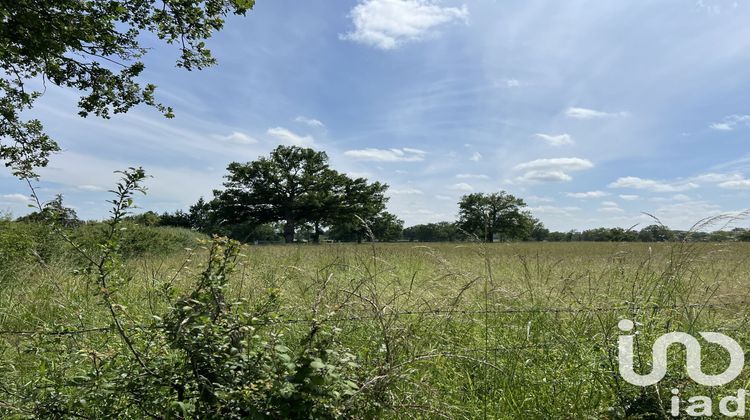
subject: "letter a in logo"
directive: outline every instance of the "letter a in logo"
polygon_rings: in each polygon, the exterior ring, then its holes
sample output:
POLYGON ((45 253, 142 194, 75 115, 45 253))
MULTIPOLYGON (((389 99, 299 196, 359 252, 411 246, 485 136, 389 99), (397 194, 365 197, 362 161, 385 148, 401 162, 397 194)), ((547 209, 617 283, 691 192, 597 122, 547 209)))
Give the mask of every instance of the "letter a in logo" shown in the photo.
MULTIPOLYGON (((700 332, 701 337, 707 341, 722 346, 730 353, 730 365, 723 373, 715 375, 707 375, 702 372, 701 363, 701 349, 700 344, 695 337, 683 332, 672 332, 660 336, 655 342, 652 349, 653 368, 651 372, 645 375, 635 373, 633 364, 634 350, 634 335, 621 335, 618 340, 619 354, 618 353, 620 375, 629 383, 643 387, 655 384, 664 378, 667 370, 667 351, 669 346, 673 344, 682 344, 686 349, 686 368, 689 377, 699 384, 707 386, 718 386, 726 384, 735 379, 742 371, 744 364, 744 352, 737 342, 724 334, 713 332, 700 332)), ((619 329, 625 332, 631 331, 634 327, 634 322, 623 318, 618 324, 619 329)))

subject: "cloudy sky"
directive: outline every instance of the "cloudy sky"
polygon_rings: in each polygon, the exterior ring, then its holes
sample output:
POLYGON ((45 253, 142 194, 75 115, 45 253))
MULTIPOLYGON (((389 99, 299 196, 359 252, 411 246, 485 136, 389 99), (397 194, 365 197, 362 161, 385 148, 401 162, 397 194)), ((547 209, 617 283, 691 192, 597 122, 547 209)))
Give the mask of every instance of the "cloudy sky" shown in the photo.
MULTIPOLYGON (((154 178, 149 181, 150 195, 141 201, 142 207, 159 211, 185 208, 220 185, 228 162, 251 160, 284 143, 326 150, 335 169, 390 184, 390 209, 410 224, 455 219, 458 198, 465 193, 505 190, 525 198, 534 214, 554 230, 649 223, 641 212, 653 213, 674 228, 685 228, 704 216, 750 208, 750 24, 750 3, 718 0, 641 2, 626 1, 461 1, 397 0, 321 1, 261 0, 247 18, 230 18, 224 31, 209 42, 220 65, 198 73, 175 69, 176 49, 157 45, 146 58, 146 79, 157 83, 159 99, 175 108, 176 118, 168 121, 147 107, 107 121, 75 115, 76 93, 49 87, 34 112, 64 149, 41 174, 40 193, 45 199, 60 191, 83 218, 105 217, 107 189, 115 179, 112 170, 141 164, 154 178)), ((26 212, 27 187, 4 171, 0 173, 0 208, 18 215, 26 212)))

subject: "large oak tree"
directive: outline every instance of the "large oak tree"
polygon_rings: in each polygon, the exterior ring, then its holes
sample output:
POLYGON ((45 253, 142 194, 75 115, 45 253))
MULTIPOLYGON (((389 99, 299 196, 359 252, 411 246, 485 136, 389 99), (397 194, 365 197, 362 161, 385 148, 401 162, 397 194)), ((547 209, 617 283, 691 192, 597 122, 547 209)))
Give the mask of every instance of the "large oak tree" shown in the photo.
POLYGON ((308 148, 278 146, 270 155, 248 163, 233 162, 228 167, 224 189, 215 191, 214 205, 224 224, 254 223, 258 224, 283 222, 285 242, 292 242, 297 228, 303 224, 313 225, 316 241, 323 226, 331 226, 337 224, 355 224, 358 219, 367 220, 373 218, 383 211, 387 198, 384 193, 388 186, 379 182, 369 183, 363 178, 353 179, 330 168, 326 153, 308 148))
POLYGON ((459 218, 458 225, 465 231, 482 239, 487 242, 493 242, 496 235, 505 240, 516 240, 526 238, 530 233, 535 222, 528 211, 524 210, 526 205, 523 200, 505 192, 487 194, 477 193, 464 195, 459 202, 459 218))

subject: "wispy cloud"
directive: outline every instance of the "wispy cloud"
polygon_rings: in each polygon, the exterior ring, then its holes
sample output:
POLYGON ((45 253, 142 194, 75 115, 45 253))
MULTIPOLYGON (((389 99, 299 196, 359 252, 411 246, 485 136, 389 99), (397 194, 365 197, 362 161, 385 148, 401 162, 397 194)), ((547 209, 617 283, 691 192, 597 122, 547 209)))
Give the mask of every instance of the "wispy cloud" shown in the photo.
POLYGON ((463 174, 458 174, 457 173, 456 178, 461 179, 489 179, 490 177, 486 175, 482 174, 465 174, 461 173, 463 174))
POLYGON ((477 162, 483 158, 482 154, 478 152, 474 152, 469 158, 469 160, 476 162, 477 162))
POLYGON ((82 185, 75 187, 79 190, 84 191, 97 192, 106 191, 106 188, 94 185, 86 184, 82 185))
POLYGON ((626 201, 631 201, 638 200, 640 197, 638 195, 626 194, 622 194, 618 196, 620 197, 619 198, 626 201))
POLYGON ((376 148, 365 148, 367 149, 349 150, 344 152, 345 156, 364 161, 395 162, 410 162, 423 161, 426 154, 424 150, 409 148, 378 149, 376 148))
POLYGON ((735 114, 724 117, 722 121, 713 123, 708 126, 713 130, 726 131, 731 131, 735 129, 739 125, 743 125, 747 126, 750 125, 750 115, 739 115, 735 114))
POLYGON ((594 165, 590 160, 574 157, 572 158, 562 158, 538 159, 520 164, 515 166, 515 170, 533 170, 554 169, 570 171, 578 171, 592 168, 594 165))
POLYGON ((729 189, 750 189, 750 179, 734 179, 736 180, 731 180, 719 183, 718 186, 722 188, 729 189))
POLYGON ((302 136, 295 133, 285 128, 281 127, 277 127, 273 128, 269 128, 266 133, 279 141, 288 144, 296 146, 312 146, 314 143, 314 138, 309 135, 302 136))
POLYGON ((457 191, 469 192, 474 191, 474 187, 467 183, 457 183, 450 186, 449 189, 457 191))
POLYGON ((258 143, 258 140, 242 132, 235 131, 227 135, 213 135, 212 137, 217 140, 224 142, 245 145, 258 143))
POLYGON ((565 110, 565 115, 570 118, 579 119, 583 120, 604 118, 613 117, 623 117, 628 116, 628 113, 623 111, 619 112, 608 112, 585 108, 577 107, 571 107, 565 110))
POLYGON ((672 183, 630 176, 619 178, 615 181, 609 184, 608 187, 613 188, 628 188, 645 190, 653 192, 677 192, 697 188, 697 184, 688 181, 684 182, 672 183))
POLYGON ((387 191, 391 194, 396 195, 422 195, 423 191, 419 189, 413 188, 396 188, 394 189, 390 189, 387 191))
POLYGON ((12 193, 14 194, 4 194, 0 195, 0 202, 13 203, 25 203, 29 202, 30 198, 30 197, 27 196, 22 194, 16 193, 12 193))
POLYGON ((534 135, 535 137, 545 141, 548 144, 552 146, 557 146, 570 145, 574 144, 574 142, 569 134, 562 134, 554 135, 548 134, 538 133, 534 135))
POLYGON ((691 181, 699 182, 712 183, 719 183, 723 182, 732 181, 742 180, 743 176, 738 173, 706 173, 691 178, 691 181))
POLYGON ((566 193, 567 196, 575 198, 599 198, 604 197, 610 195, 610 193, 603 191, 595 190, 597 191, 580 192, 570 193, 566 193))
POLYGON ((364 0, 358 4, 350 11, 349 15, 354 26, 353 31, 340 35, 341 39, 352 41, 384 50, 396 49, 405 43, 419 41, 434 35, 438 27, 453 22, 463 22, 467 21, 469 14, 467 7, 443 7, 430 0, 364 0))
POLYGON ((576 212, 582 210, 578 207, 572 206, 563 206, 561 207, 549 205, 543 205, 539 206, 530 207, 529 209, 532 213, 536 214, 563 215, 568 215, 572 212, 576 212))
POLYGON ((561 182, 568 181, 572 180, 572 177, 564 172, 559 170, 534 170, 527 172, 521 176, 516 178, 516 181, 523 182, 561 182))
POLYGON ((526 197, 526 201, 531 202, 549 203, 555 201, 553 198, 549 197, 531 195, 526 197))
POLYGON ((325 126, 320 120, 303 116, 298 116, 295 118, 295 122, 302 123, 307 125, 311 127, 320 128, 324 128, 325 126))

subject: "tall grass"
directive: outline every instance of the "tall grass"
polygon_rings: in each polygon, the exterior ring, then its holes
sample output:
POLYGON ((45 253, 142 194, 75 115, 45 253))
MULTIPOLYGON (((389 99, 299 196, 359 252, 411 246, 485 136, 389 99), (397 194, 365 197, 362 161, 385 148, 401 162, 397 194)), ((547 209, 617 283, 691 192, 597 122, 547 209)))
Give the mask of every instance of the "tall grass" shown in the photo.
MULTIPOLYGON (((722 331, 749 348, 747 299, 749 246, 745 244, 529 243, 521 244, 437 244, 428 246, 399 244, 244 247, 224 293, 234 301, 262 306, 271 292, 280 300, 266 327, 284 335, 290 343, 300 342, 317 325, 334 329, 340 345, 356 355, 355 382, 358 390, 347 404, 377 406, 377 416, 399 418, 561 418, 663 416, 673 386, 683 390, 682 395, 723 395, 748 381, 747 373, 725 388, 703 389, 685 377, 680 351, 671 353, 675 367, 659 386, 642 389, 622 382, 617 371, 617 322, 624 317, 638 322, 638 359, 646 371, 654 338, 667 331, 722 331)), ((113 339, 110 317, 86 277, 72 275, 77 265, 70 259, 62 258, 44 263, 33 262, 14 272, 14 277, 0 293, 1 414, 25 415, 30 406, 22 399, 27 385, 58 368, 39 363, 81 363, 75 352, 101 352, 104 359, 113 339), (49 333, 61 333, 49 344, 49 333)), ((197 275, 204 269, 205 250, 195 249, 163 256, 135 255, 124 262, 128 280, 116 291, 131 324, 144 324, 168 310, 175 297, 189 293, 197 275)), ((729 359, 721 351, 704 351, 704 371, 722 371, 729 359)))

